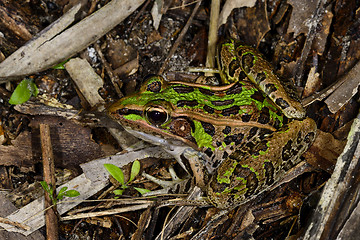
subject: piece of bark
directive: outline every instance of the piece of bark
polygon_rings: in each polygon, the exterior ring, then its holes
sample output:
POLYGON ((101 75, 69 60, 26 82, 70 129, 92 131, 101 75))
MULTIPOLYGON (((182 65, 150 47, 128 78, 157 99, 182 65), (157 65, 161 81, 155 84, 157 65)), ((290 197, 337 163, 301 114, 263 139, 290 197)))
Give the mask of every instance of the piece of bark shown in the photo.
MULTIPOLYGON (((39 232, 41 231, 36 231, 31 234, 27 236, 25 236, 19 233, 6 231, 0 230, 0 239, 13 240, 43 240, 46 238, 39 232)), ((1 205, 0 212, 0 217, 4 217, 13 212, 17 210, 15 206, 7 199, 3 193, 0 193, 0 207, 1 205)))
POLYGON ((308 151, 304 153, 305 159, 306 157, 306 162, 331 174, 335 166, 337 159, 343 150, 346 143, 346 141, 337 140, 329 133, 323 132, 318 129, 318 134, 314 142, 311 146, 308 151))
POLYGON ((31 119, 32 132, 22 132, 16 139, 12 141, 12 145, 0 145, 0 153, 1 159, 0 164, 7 166, 12 165, 20 167, 30 167, 41 159, 41 152, 38 126, 41 123, 49 124, 51 129, 51 136, 54 152, 55 162, 58 167, 69 168, 77 168, 79 164, 101 157, 103 153, 100 146, 91 139, 91 129, 85 127, 63 118, 46 116, 36 116, 31 119))
POLYGON ((103 87, 103 81, 100 76, 98 76, 90 65, 86 60, 79 58, 73 58, 65 64, 65 67, 81 93, 87 101, 92 109, 94 107, 98 104, 104 104, 105 102, 99 94, 99 89, 103 87))
POLYGON ((93 14, 84 19, 70 28, 64 31, 63 30, 73 22, 80 7, 80 4, 74 7, 66 13, 67 20, 63 22, 64 17, 56 21, 37 35, 34 40, 29 42, 3 61, 0 65, 0 83, 8 81, 9 79, 31 74, 45 70, 69 58, 97 40, 121 22, 140 6, 145 0, 113 0, 93 14), (62 22, 60 29, 57 23, 62 22), (56 29, 52 28, 56 25, 56 29))
POLYGON ((328 106, 329 110, 333 113, 335 113, 342 107, 349 102, 352 97, 358 92, 357 89, 360 83, 360 62, 358 62, 349 72, 337 81, 325 89, 303 100, 302 103, 306 106, 317 100, 320 101, 326 98, 325 102, 328 106))
POLYGON ((360 178, 359 165, 360 147, 359 143, 360 135, 360 115, 354 120, 354 122, 348 136, 348 140, 343 152, 338 159, 333 173, 331 177, 324 187, 321 198, 317 207, 309 222, 310 223, 306 231, 304 231, 303 239, 339 239, 339 233, 352 212, 359 202, 359 184, 360 178))
POLYGON ((358 87, 360 83, 360 62, 358 62, 348 73, 344 75, 342 79, 340 80, 342 83, 325 101, 325 102, 328 106, 329 110, 333 113, 335 113, 342 107, 347 103, 348 103, 353 96, 358 92, 358 87))
POLYGON ((235 8, 250 7, 250 8, 255 6, 256 1, 254 0, 248 1, 250 0, 227 0, 224 5, 220 14, 218 24, 218 28, 221 25, 226 23, 227 19, 231 13, 235 8))

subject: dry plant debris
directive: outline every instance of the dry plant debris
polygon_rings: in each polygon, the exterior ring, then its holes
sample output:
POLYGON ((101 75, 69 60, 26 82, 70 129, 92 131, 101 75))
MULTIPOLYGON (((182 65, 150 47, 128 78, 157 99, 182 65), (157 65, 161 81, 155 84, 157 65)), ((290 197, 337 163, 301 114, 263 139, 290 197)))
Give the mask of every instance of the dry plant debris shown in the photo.
MULTIPOLYGON (((71 171, 70 176, 75 177, 65 184, 78 188, 81 194, 78 203, 59 205, 59 214, 79 206, 63 219, 73 220, 60 223, 59 234, 84 239, 88 237, 110 239, 168 239, 172 238, 193 239, 216 239, 252 237, 256 239, 284 239, 288 237, 312 236, 353 238, 353 228, 357 223, 357 201, 349 204, 351 194, 357 193, 358 167, 356 163, 358 138, 358 98, 360 45, 360 5, 355 1, 346 0, 288 1, 271 0, 263 1, 220 0, 219 9, 211 9, 211 1, 183 0, 130 0, 92 0, 72 1, 55 0, 51 1, 4 1, 0 3, 0 154, 0 172, 2 188, 8 190, 8 199, 0 195, 2 207, 0 217, 5 217, 15 210, 7 200, 12 199, 16 204, 27 203, 37 198, 41 189, 37 183, 42 179, 39 124, 50 125, 51 144, 54 152, 55 167, 61 172, 71 171), (307 161, 293 170, 275 190, 263 194, 250 204, 233 209, 230 213, 221 215, 217 210, 206 205, 199 206, 164 207, 179 204, 177 195, 140 200, 132 199, 118 203, 105 199, 114 199, 112 188, 108 186, 108 175, 101 164, 121 162, 126 177, 130 173, 127 164, 141 158, 142 171, 154 176, 171 179, 168 167, 174 164, 170 156, 157 148, 135 140, 100 112, 110 103, 137 90, 146 76, 160 72, 169 80, 192 81, 201 74, 186 72, 187 67, 206 66, 207 51, 217 52, 206 44, 231 37, 237 39, 257 48, 270 61, 278 75, 296 84, 294 92, 303 96, 303 103, 308 106, 307 115, 316 120, 320 132, 314 144, 303 157, 307 161), (39 90, 39 95, 24 104, 13 107, 8 102, 11 93, 24 76, 31 78, 39 90), (212 10, 220 14, 214 37, 207 36, 212 10), (326 194, 320 202, 329 205, 316 207, 320 192, 326 183, 326 194), (63 69, 52 69, 53 66, 72 57, 63 69), (342 153, 352 121, 353 127, 347 140, 346 151, 342 153), (338 199, 342 199, 343 206, 338 209, 338 199), (315 210, 315 215, 311 219, 308 213, 315 210), (304 230, 312 220, 312 227, 304 230), (86 199, 100 201, 87 203, 86 199), (334 230, 328 226, 338 226, 334 230)), ((45 219, 39 218, 15 230, 42 240, 40 232, 35 230, 43 226, 45 219)), ((44 209, 39 198, 21 210, 29 212, 26 218, 44 209)), ((157 191, 159 186, 138 176, 133 185, 157 191)), ((200 194, 195 187, 191 193, 179 187, 188 199, 197 199, 200 194)), ((18 235, 2 231, 0 238, 19 239, 18 235)), ((22 213, 9 219, 22 222, 22 213)), ((138 193, 128 190, 125 195, 135 197, 138 193)))

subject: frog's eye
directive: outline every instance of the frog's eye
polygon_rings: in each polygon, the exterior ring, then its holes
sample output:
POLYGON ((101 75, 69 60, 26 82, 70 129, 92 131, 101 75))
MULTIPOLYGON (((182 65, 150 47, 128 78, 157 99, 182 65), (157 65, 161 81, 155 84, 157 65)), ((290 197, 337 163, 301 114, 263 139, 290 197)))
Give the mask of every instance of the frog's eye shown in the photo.
POLYGON ((169 120, 170 117, 168 113, 164 108, 156 106, 149 106, 145 111, 145 115, 147 120, 153 125, 157 126, 161 125, 165 123, 169 120))

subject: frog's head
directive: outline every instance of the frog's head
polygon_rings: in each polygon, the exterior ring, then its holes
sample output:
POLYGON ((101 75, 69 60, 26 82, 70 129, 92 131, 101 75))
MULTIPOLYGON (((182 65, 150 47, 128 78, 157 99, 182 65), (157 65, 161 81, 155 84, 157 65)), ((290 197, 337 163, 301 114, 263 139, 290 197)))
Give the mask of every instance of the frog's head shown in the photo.
POLYGON ((150 76, 144 83, 138 92, 130 96, 123 98, 111 105, 108 109, 108 114, 117 121, 129 132, 139 138, 157 145, 189 145, 194 148, 197 148, 196 142, 192 134, 195 131, 193 122, 187 116, 187 112, 179 112, 176 105, 183 97, 181 91, 176 91, 173 87, 169 87, 169 83, 164 80, 161 76, 150 76))
POLYGON ((143 139, 158 145, 187 145, 197 150, 208 149, 214 150, 217 146, 216 142, 220 142, 230 133, 223 134, 225 128, 231 129, 238 128, 265 128, 273 131, 281 126, 283 119, 276 107, 255 88, 250 84, 238 82, 222 86, 210 86, 201 84, 180 82, 175 81, 167 82, 160 76, 152 76, 146 80, 138 92, 130 96, 121 99, 109 107, 108 112, 111 117, 119 122, 126 130, 143 139))

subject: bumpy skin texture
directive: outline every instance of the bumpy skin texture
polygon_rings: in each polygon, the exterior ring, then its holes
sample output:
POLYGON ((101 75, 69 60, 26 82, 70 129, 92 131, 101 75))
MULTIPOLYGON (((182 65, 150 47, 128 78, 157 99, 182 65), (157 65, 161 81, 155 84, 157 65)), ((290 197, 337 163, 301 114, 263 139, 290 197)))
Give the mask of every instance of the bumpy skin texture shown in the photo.
POLYGON ((272 184, 277 182, 288 170, 299 162, 301 156, 308 148, 312 143, 315 137, 316 124, 312 119, 307 118, 302 121, 294 120, 280 130, 273 133, 253 147, 249 148, 242 148, 235 151, 221 164, 216 173, 211 179, 207 191, 209 199, 215 206, 222 209, 234 207, 243 203, 269 188, 272 184))
POLYGON ((270 65, 258 51, 249 46, 242 45, 242 44, 233 40, 229 40, 221 44, 219 48, 219 56, 218 61, 222 78, 224 83, 236 82, 240 79, 246 76, 249 79, 255 84, 276 104, 280 107, 284 114, 289 118, 294 118, 301 119, 305 117, 305 111, 300 102, 292 98, 287 94, 285 89, 278 77, 274 74, 270 65))
POLYGON ((304 111, 300 103, 289 97, 278 78, 274 75, 268 63, 254 49, 236 44, 232 41, 220 45, 220 51, 219 64, 223 81, 230 84, 218 87, 192 83, 176 82, 167 82, 160 76, 150 77, 143 85, 138 93, 120 100, 108 108, 109 115, 120 122, 124 127, 153 136, 158 136, 166 140, 166 144, 175 145, 187 145, 203 153, 206 166, 212 176, 206 190, 211 203, 218 208, 230 208, 241 204, 257 194, 265 190, 284 175, 286 171, 300 161, 300 156, 311 144, 316 134, 316 123, 310 118, 300 119, 304 115, 304 111), (285 116, 291 116, 300 120, 293 120, 285 116))
POLYGON ((131 96, 121 99, 109 108, 109 114, 123 125, 148 134, 159 135, 166 139, 175 139, 205 153, 206 166, 215 170, 225 158, 246 142, 254 142, 284 125, 287 121, 276 106, 248 81, 243 81, 219 87, 211 87, 206 85, 176 82, 166 82, 161 76, 155 76, 148 79, 141 88, 139 92, 131 96), (155 124, 149 120, 149 114, 152 110, 161 111, 166 115, 167 121, 155 124))

